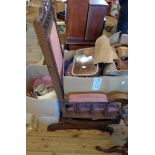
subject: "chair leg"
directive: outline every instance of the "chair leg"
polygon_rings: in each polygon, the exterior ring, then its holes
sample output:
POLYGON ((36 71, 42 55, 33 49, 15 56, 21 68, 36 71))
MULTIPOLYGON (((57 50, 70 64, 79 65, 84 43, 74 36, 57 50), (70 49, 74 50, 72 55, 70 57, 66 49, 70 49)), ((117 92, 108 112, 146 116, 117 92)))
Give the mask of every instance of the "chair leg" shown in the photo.
POLYGON ((70 129, 84 129, 89 130, 96 129, 101 131, 108 132, 111 136, 113 132, 113 128, 108 126, 108 125, 113 124, 119 124, 115 121, 106 121, 100 122, 96 121, 92 121, 92 123, 89 122, 91 121, 87 122, 86 119, 84 124, 84 121, 77 121, 77 120, 72 122, 72 120, 69 121, 68 118, 65 122, 65 120, 61 120, 60 123, 52 124, 48 126, 47 131, 63 130, 70 129))
POLYGON ((105 132, 108 132, 111 136, 113 134, 114 130, 113 128, 108 126, 109 125, 104 126, 98 129, 105 132))
POLYGON ((107 153, 121 153, 123 155, 128 155, 128 142, 127 142, 122 146, 114 146, 107 149, 104 148, 100 146, 96 146, 96 150, 99 151, 101 151, 107 153))

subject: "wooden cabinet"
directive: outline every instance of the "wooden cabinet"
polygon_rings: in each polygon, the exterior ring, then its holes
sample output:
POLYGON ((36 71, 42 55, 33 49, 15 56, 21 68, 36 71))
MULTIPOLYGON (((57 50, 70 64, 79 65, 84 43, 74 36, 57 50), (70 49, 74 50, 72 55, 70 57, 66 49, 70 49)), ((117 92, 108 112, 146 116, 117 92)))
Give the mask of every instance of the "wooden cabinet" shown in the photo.
POLYGON ((94 46, 95 42, 98 37, 102 35, 103 30, 105 21, 104 20, 105 15, 106 11, 107 3, 103 0, 68 0, 67 3, 67 7, 66 30, 66 45, 68 45, 69 49, 77 49, 83 47, 85 47, 94 46))

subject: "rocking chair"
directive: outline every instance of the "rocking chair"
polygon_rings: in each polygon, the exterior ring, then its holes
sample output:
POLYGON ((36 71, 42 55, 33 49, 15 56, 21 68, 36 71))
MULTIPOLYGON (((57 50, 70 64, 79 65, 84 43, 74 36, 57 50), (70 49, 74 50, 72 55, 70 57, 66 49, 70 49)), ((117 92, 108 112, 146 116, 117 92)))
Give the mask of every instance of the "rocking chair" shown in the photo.
POLYGON ((64 95, 63 80, 64 71, 63 66, 63 54, 62 49, 60 43, 56 22, 54 18, 53 8, 52 5, 52 1, 43 1, 41 5, 40 12, 40 16, 34 20, 34 27, 41 47, 47 67, 53 83, 60 105, 61 112, 61 116, 60 123, 54 124, 49 125, 47 129, 49 131, 64 129, 97 129, 108 132, 111 134, 113 133, 113 128, 107 125, 114 124, 119 124, 121 117, 119 110, 120 106, 119 106, 113 102, 120 102, 123 106, 123 104, 127 104, 127 93, 119 91, 107 93, 99 92, 70 93, 67 97, 64 95))

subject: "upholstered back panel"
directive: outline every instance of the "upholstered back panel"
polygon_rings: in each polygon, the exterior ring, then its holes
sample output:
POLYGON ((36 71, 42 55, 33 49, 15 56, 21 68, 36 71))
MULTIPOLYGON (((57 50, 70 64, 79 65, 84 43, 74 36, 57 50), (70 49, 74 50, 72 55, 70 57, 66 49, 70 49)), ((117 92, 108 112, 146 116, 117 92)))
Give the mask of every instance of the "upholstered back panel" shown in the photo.
POLYGON ((62 79, 63 73, 62 75, 63 69, 63 62, 62 55, 61 46, 60 44, 58 35, 55 22, 53 22, 51 31, 49 39, 50 41, 53 53, 56 64, 57 69, 61 80, 62 80, 62 79))

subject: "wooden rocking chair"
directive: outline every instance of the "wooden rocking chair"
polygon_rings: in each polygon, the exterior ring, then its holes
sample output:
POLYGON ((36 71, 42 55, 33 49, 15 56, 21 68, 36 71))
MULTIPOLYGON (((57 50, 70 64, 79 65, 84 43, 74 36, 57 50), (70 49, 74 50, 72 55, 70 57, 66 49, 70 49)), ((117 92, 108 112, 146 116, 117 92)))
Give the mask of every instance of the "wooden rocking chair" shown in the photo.
POLYGON ((116 124, 120 123, 121 116, 119 112, 119 107, 115 104, 110 104, 116 101, 125 104, 127 103, 127 93, 121 92, 119 91, 107 94, 101 92, 91 93, 88 92, 84 93, 76 93, 70 94, 66 97, 64 96, 63 81, 63 53, 61 47, 57 29, 56 22, 54 18, 53 8, 52 5, 52 1, 48 2, 44 0, 41 5, 40 12, 40 16, 34 20, 34 27, 41 47, 49 73, 52 79, 53 83, 60 105, 61 112, 61 116, 60 123, 54 124, 49 125, 47 131, 51 131, 63 129, 97 129, 108 132, 112 134, 114 129, 108 126, 110 124, 116 124), (114 113, 109 114, 109 109, 113 109, 114 106, 114 113))

